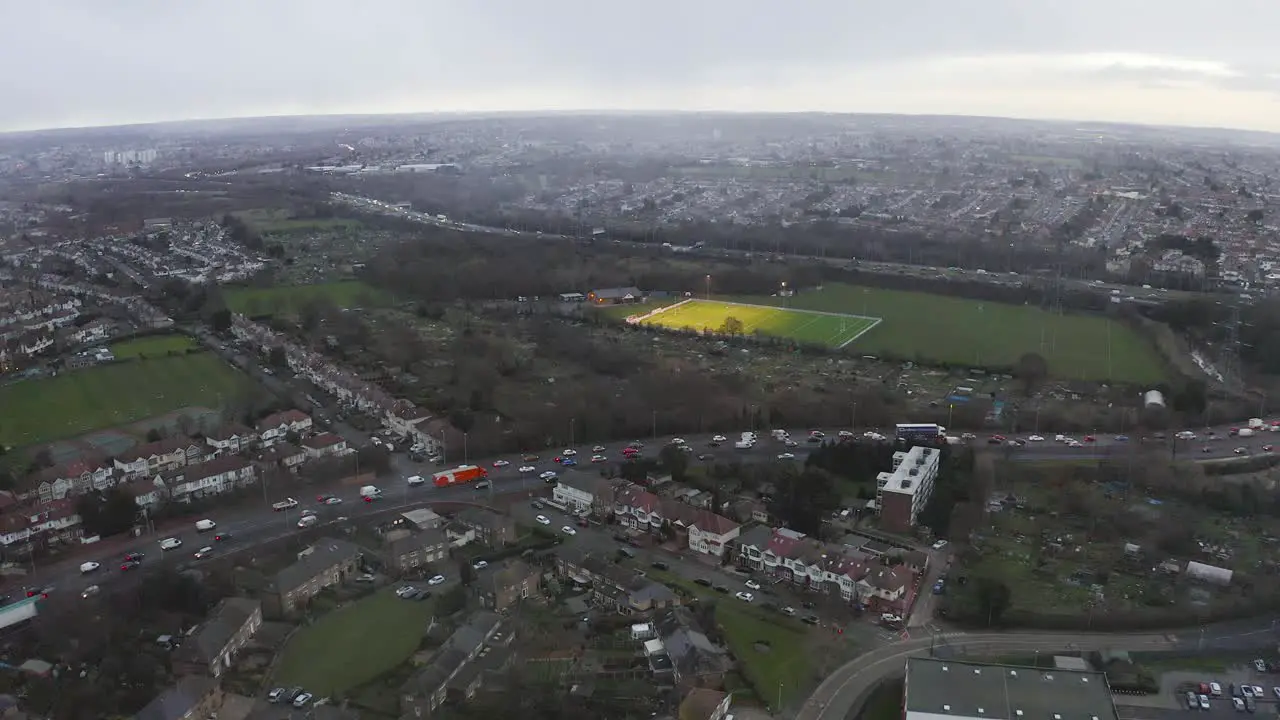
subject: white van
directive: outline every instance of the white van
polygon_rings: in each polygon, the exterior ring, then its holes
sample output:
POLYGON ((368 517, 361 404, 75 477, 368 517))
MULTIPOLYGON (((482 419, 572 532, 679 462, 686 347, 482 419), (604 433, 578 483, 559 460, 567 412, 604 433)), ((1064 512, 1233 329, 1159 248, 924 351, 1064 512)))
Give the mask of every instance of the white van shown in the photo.
POLYGON ((751 449, 754 445, 754 441, 744 439, 739 441, 735 442, 734 447, 737 449, 742 450, 751 449))
POLYGON ((174 550, 182 546, 182 541, 177 538, 168 538, 160 541, 160 547, 162 551, 174 550))
POLYGON ((318 517, 314 515, 307 515, 302 517, 301 517, 297 524, 298 528, 306 528, 315 525, 318 521, 318 517))
POLYGON ((207 532, 214 529, 218 526, 214 521, 207 519, 204 519, 196 521, 195 525, 197 532, 207 532))
POLYGON ((420 486, 426 483, 425 478, 419 475, 414 475, 407 478, 407 484, 412 487, 420 486))

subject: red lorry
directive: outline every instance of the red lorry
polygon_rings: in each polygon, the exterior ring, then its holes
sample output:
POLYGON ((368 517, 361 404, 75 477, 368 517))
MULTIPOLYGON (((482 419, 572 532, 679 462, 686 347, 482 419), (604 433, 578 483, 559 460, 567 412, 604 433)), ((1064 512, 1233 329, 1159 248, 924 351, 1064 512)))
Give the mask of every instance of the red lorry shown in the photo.
POLYGON ((488 474, 485 469, 474 465, 463 465, 451 470, 434 473, 433 480, 436 487, 444 487, 486 479, 488 474))

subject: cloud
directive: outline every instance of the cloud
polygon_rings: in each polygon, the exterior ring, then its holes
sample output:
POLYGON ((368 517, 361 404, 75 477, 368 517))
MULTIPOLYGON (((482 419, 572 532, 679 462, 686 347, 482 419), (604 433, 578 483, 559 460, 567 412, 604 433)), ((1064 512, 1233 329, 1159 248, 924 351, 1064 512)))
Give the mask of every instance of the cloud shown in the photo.
POLYGON ((184 2, 161 0, 0 0, 0 129, 269 114, 524 109, 613 108, 804 110, 994 114, 1177 123, 1206 122, 1280 130, 1274 99, 1272 28, 1280 24, 1280 4, 1271 0, 1163 0, 1155 11, 1147 1, 1101 0, 1048 3, 1021 0, 924 0, 903 4, 816 0, 652 0, 642 5, 580 0, 195 0, 184 2))

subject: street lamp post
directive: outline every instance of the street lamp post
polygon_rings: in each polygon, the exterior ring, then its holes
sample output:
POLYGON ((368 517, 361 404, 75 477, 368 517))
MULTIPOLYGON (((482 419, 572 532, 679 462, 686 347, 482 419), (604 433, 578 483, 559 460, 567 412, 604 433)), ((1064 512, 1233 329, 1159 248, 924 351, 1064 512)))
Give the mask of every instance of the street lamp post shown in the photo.
POLYGON ((710 300, 710 291, 711 275, 707 274, 705 277, 705 296, 707 300, 710 300))
POLYGON ((569 423, 569 446, 570 448, 574 447, 575 441, 575 426, 576 418, 570 418, 569 423))
POLYGON ((464 444, 463 451, 464 449, 464 457, 463 464, 466 464, 468 461, 468 433, 464 432, 463 434, 464 444))

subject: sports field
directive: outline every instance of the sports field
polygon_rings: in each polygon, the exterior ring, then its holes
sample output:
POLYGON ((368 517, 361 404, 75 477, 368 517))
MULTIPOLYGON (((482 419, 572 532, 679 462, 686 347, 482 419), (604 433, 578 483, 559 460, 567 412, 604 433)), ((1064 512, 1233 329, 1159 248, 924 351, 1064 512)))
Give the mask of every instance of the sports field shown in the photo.
POLYGON ((0 444, 21 447, 79 435, 98 429, 117 426, 160 415, 188 406, 218 407, 221 400, 232 401, 243 394, 252 381, 211 353, 199 353, 176 356, 161 356, 61 373, 54 377, 21 381, 0 388, 0 444))
POLYGON ((1155 348, 1125 324, 1098 315, 1056 314, 1035 307, 977 301, 963 298, 835 284, 817 290, 797 293, 793 298, 757 297, 734 299, 768 305, 787 304, 790 308, 853 314, 882 318, 883 322, 848 346, 851 350, 874 355, 886 354, 905 359, 915 358, 976 367, 1013 367, 1024 353, 1038 353, 1047 360, 1051 376, 1070 379, 1123 381, 1138 384, 1158 383, 1166 379, 1161 358, 1155 348))
POLYGON ((879 318, 828 312, 772 307, 766 305, 693 299, 674 306, 644 320, 641 324, 677 329, 690 329, 700 332, 746 335, 759 334, 840 348, 847 345, 879 324, 879 318), (731 323, 730 318, 737 320, 740 325, 731 323))
POLYGON ((234 312, 251 316, 266 315, 290 315, 298 313, 307 302, 322 298, 343 309, 385 305, 388 300, 387 294, 356 280, 304 285, 282 285, 270 287, 228 287, 223 290, 228 308, 234 312))

